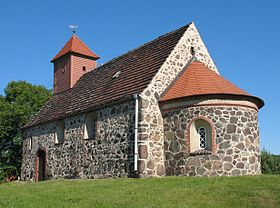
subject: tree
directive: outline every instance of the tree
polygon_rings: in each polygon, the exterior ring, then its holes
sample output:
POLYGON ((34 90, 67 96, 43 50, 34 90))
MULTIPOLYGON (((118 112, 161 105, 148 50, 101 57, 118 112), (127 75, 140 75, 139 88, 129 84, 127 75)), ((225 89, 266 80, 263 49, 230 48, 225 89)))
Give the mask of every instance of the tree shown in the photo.
POLYGON ((264 149, 263 149, 261 153, 261 163, 262 173, 275 174, 280 174, 280 155, 276 155, 272 154, 268 151, 264 149))
POLYGON ((13 81, 8 84, 4 90, 4 96, 0 96, 0 168, 11 166, 15 167, 18 173, 21 165, 21 159, 22 149, 21 147, 23 138, 22 135, 22 128, 34 114, 36 114, 52 95, 51 91, 42 86, 33 85, 24 81, 13 81))

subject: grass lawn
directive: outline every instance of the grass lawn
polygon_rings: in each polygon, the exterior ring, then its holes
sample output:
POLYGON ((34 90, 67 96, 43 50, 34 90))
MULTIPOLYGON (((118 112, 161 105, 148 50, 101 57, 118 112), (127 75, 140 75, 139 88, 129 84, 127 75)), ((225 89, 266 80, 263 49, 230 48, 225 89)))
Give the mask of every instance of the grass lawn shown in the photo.
POLYGON ((188 177, 173 177, 140 179, 117 179, 95 180, 65 180, 49 181, 37 183, 15 182, 0 185, 0 207, 7 207, 11 208, 28 207, 102 207, 106 208, 117 207, 142 207, 164 207, 168 208, 173 207, 252 207, 280 207, 280 175, 262 175, 260 176, 224 177, 210 178, 188 177))

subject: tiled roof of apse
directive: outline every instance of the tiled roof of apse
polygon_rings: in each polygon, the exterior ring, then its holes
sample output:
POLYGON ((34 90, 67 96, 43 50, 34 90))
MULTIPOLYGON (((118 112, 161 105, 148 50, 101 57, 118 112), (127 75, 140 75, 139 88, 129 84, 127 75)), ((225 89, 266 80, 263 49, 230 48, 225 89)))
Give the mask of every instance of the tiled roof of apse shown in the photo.
POLYGON ((190 62, 186 67, 171 84, 162 95, 160 100, 163 101, 171 100, 179 98, 195 96, 204 95, 229 95, 250 97, 254 99, 259 107, 262 107, 263 101, 260 99, 249 94, 210 69, 202 63, 194 60, 194 61, 190 62))
POLYGON ((127 53, 116 58, 93 70, 83 75, 73 88, 59 94, 53 96, 37 114, 30 119, 25 128, 52 121, 61 119, 73 115, 89 111, 113 102, 132 97, 136 93, 141 93, 146 88, 172 51, 189 26, 189 24, 176 30, 159 37, 154 40, 143 45, 127 53), (118 71, 122 71, 116 79, 111 79, 118 71))

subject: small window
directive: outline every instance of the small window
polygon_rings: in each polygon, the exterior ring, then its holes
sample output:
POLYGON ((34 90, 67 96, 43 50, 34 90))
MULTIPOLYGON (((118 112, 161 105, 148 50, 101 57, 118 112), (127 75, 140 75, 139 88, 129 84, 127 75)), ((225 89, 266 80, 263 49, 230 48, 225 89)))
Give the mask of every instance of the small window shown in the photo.
POLYGON ((59 121, 61 122, 58 122, 56 126, 55 139, 55 144, 60 144, 64 142, 65 126, 64 121, 59 121))
POLYGON ((32 137, 31 136, 28 140, 28 149, 31 150, 33 145, 32 137))
POLYGON ((199 143, 200 143, 199 145, 201 149, 206 149, 207 143, 207 134, 206 129, 203 125, 202 127, 199 127, 198 131, 199 143))
POLYGON ((83 70, 85 73, 86 70, 86 66, 83 66, 83 70))
POLYGON ((89 113, 86 117, 84 132, 84 139, 94 139, 96 137, 97 125, 97 116, 95 112, 91 112, 93 113, 89 113))
POLYGON ((194 47, 191 47, 190 50, 191 55, 194 56, 195 54, 195 52, 194 47))
POLYGON ((202 119, 198 119, 194 121, 193 122, 190 127, 190 151, 193 152, 200 150, 205 150, 212 151, 212 132, 211 125, 206 121, 202 119))

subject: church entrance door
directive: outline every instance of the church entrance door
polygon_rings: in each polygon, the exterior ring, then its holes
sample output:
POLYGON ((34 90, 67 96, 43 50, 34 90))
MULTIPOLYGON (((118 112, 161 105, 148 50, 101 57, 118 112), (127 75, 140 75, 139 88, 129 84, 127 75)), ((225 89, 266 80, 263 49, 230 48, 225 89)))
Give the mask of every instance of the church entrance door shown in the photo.
POLYGON ((43 150, 38 150, 37 154, 38 160, 38 181, 43 181, 45 180, 46 170, 46 152, 43 150))

